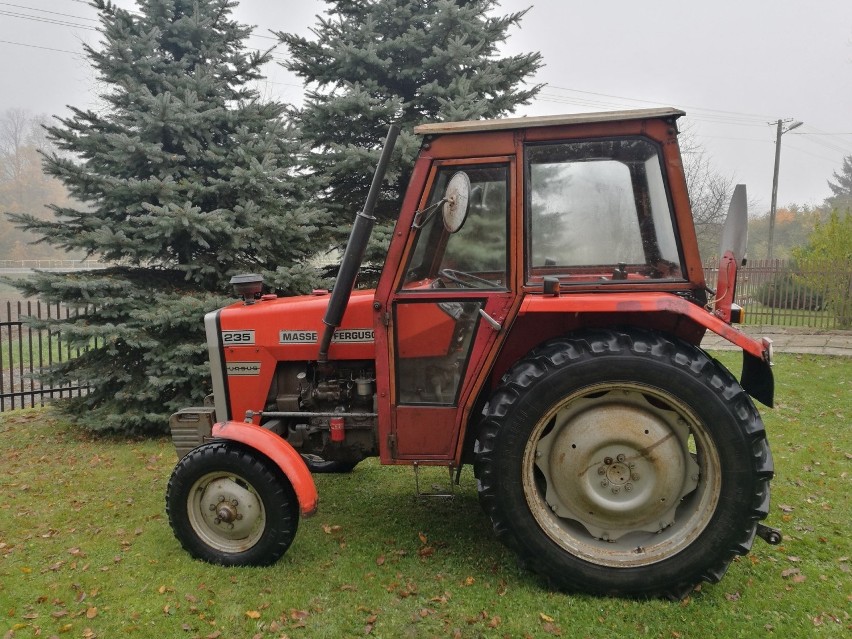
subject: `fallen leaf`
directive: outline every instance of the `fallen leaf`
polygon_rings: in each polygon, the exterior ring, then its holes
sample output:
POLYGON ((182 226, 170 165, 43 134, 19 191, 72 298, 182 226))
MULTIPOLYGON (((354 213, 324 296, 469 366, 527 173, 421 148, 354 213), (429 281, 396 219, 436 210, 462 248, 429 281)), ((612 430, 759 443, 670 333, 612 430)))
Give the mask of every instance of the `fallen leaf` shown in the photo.
POLYGON ((470 586, 474 584, 475 582, 475 578, 471 576, 467 576, 464 582, 465 587, 466 586, 470 586))
POLYGON ((798 574, 800 574, 800 570, 797 568, 790 568, 783 570, 781 573, 782 578, 788 578, 798 574))
POLYGON ((417 534, 422 544, 427 544, 427 536, 423 533, 421 532, 417 534))
POLYGON ((93 619, 98 615, 98 611, 97 607, 91 607, 87 609, 86 614, 86 618, 89 619, 93 619))
POLYGON ((376 558, 376 565, 379 566, 385 565, 384 564, 386 560, 384 555, 381 555, 376 558))
POLYGON ((245 614, 248 618, 253 619, 259 619, 261 615, 258 611, 254 610, 250 610, 245 612, 245 614))
POLYGON ((554 622, 554 618, 553 618, 548 615, 544 613, 540 612, 539 615, 541 620, 545 622, 550 622, 550 623, 554 622))
POLYGON ((435 548, 430 546, 422 546, 418 551, 418 555, 422 558, 427 558, 432 556, 435 552, 435 548))

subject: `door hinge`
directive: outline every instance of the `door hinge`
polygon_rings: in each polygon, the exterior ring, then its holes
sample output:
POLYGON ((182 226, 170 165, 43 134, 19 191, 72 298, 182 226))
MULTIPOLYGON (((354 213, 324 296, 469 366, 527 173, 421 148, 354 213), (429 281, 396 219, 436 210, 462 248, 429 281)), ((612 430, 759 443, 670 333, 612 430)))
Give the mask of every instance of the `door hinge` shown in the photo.
POLYGON ((391 457, 397 457, 397 438, 396 434, 392 433, 387 436, 387 444, 391 454, 391 457))
POLYGON ((388 327, 390 323, 390 313, 386 311, 382 315, 382 321, 385 327, 388 327))

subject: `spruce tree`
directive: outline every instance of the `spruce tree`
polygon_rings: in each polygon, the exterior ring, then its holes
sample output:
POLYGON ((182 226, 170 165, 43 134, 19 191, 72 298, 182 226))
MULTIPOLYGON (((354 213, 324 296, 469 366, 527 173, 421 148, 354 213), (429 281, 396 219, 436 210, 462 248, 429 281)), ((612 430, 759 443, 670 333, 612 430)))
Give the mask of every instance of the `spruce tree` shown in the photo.
POLYGON ((233 0, 137 0, 136 12, 125 11, 105 0, 93 0, 100 16, 102 42, 85 50, 102 84, 101 109, 75 109, 47 132, 61 152, 44 157, 45 171, 64 182, 79 206, 54 206, 55 219, 46 222, 31 215, 14 216, 20 226, 37 232, 45 243, 90 254, 115 265, 105 271, 61 275, 43 274, 27 285, 26 292, 72 306, 89 305, 74 321, 53 326, 70 343, 90 350, 47 374, 50 381, 77 380, 92 387, 88 395, 63 404, 64 411, 89 428, 136 432, 165 431, 171 411, 199 402, 209 390, 203 313, 233 300, 228 281, 237 272, 259 272, 278 291, 295 292, 309 288, 317 275, 306 263, 318 213, 303 206, 310 181, 294 177, 292 164, 301 151, 282 104, 261 101, 252 86, 271 53, 249 52, 244 43, 251 29, 230 19, 233 0))
POLYGON ((411 132, 414 126, 425 122, 493 118, 509 114, 518 106, 530 102, 541 86, 521 87, 542 63, 538 52, 500 57, 499 46, 507 39, 509 27, 518 26, 525 11, 503 16, 490 15, 499 4, 494 0, 327 0, 327 17, 321 18, 313 31, 315 40, 280 32, 277 36, 288 46, 291 57, 283 66, 301 77, 308 88, 303 108, 295 115, 302 135, 311 152, 306 156, 306 171, 325 180, 319 201, 336 223, 326 228, 328 241, 342 241, 355 213, 362 207, 383 139, 391 122, 400 122, 402 131, 383 195, 375 212, 379 223, 368 258, 381 264, 392 220, 396 217, 420 140, 411 132))
POLYGON ((826 204, 836 210, 852 210, 852 154, 844 157, 842 166, 840 170, 833 173, 834 181, 829 180, 828 185, 831 190, 833 195, 826 199, 826 204))

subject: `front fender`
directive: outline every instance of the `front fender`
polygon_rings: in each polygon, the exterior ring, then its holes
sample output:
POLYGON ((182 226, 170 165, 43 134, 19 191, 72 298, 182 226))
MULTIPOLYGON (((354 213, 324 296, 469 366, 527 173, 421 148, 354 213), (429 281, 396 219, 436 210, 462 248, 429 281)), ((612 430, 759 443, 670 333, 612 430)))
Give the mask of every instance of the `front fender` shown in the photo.
POLYGON ((290 482, 296 494, 302 515, 307 517, 315 513, 318 505, 318 497, 316 487, 308 467, 297 451, 284 439, 272 432, 251 423, 233 421, 214 423, 212 431, 212 437, 238 442, 257 451, 267 457, 280 469, 290 482))

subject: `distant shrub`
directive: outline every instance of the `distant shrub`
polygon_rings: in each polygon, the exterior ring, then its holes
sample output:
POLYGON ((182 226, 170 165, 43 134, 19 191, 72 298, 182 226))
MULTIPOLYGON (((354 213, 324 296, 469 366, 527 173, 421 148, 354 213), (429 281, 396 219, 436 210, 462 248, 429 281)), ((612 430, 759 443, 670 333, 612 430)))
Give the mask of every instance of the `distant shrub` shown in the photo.
POLYGON ((777 275, 771 280, 763 284, 758 288, 756 296, 760 303, 771 308, 815 311, 825 309, 824 295, 819 291, 805 283, 791 271, 777 275))

